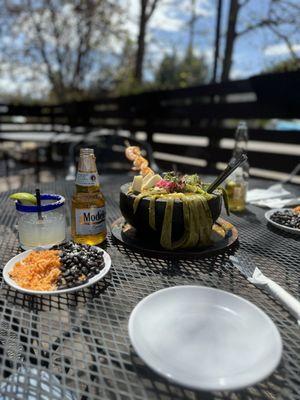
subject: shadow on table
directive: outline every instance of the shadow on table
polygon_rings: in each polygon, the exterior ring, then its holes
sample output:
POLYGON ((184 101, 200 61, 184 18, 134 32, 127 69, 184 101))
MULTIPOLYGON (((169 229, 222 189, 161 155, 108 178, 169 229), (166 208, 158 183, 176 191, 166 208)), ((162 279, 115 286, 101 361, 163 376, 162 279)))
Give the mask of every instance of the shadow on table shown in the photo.
POLYGON ((233 254, 238 250, 239 246, 238 240, 228 249, 215 255, 209 255, 201 257, 181 257, 178 255, 175 257, 163 257, 145 254, 128 248, 113 239, 112 240, 114 245, 122 255, 128 258, 131 263, 136 265, 139 270, 139 274, 142 275, 156 274, 168 277, 195 277, 196 275, 203 274, 209 275, 213 272, 222 275, 224 272, 224 267, 229 261, 229 256, 233 254))
POLYGON ((300 234, 289 233, 289 232, 282 230, 281 229, 276 227, 270 223, 268 221, 267 225, 267 229, 271 232, 277 234, 277 235, 287 239, 292 240, 296 242, 300 242, 300 234))
POLYGON ((257 224, 261 224, 262 222, 262 218, 259 218, 257 214, 258 213, 253 212, 249 209, 247 207, 247 209, 241 212, 235 212, 231 211, 230 215, 228 218, 230 222, 232 222, 230 218, 233 216, 244 220, 250 223, 257 224))
POLYGON ((54 308, 58 310, 64 310, 76 307, 81 304, 84 304, 91 301, 95 298, 97 298, 103 293, 104 293, 111 284, 110 273, 108 273, 107 276, 100 281, 85 289, 76 292, 52 296, 46 295, 28 295, 17 291, 9 287, 4 283, 2 283, 2 294, 5 298, 8 305, 10 304, 21 307, 26 311, 31 312, 49 311, 54 308))
POLYGON ((196 391, 179 386, 176 384, 169 382, 148 367, 135 352, 132 346, 130 346, 130 358, 136 374, 143 384, 145 391, 149 393, 149 397, 153 398, 153 394, 157 398, 166 400, 181 399, 206 400, 237 399, 246 400, 274 398, 286 398, 291 395, 285 381, 284 366, 284 361, 281 362, 273 374, 269 378, 254 386, 242 390, 226 392, 216 392, 196 391))

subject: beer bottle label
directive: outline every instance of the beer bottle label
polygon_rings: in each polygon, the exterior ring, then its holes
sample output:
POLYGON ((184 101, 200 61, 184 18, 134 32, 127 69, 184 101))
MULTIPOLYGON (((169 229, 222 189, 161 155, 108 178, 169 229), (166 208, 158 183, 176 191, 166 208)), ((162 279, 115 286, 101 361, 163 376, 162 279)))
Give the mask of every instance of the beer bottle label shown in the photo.
POLYGON ((82 172, 78 171, 76 177, 75 184, 81 186, 94 186, 99 184, 99 181, 97 172, 91 172, 93 173, 86 172, 82 172))
POLYGON ((78 235, 96 235, 106 230, 105 215, 105 207, 96 208, 98 207, 92 207, 94 208, 80 209, 75 209, 76 233, 78 235))

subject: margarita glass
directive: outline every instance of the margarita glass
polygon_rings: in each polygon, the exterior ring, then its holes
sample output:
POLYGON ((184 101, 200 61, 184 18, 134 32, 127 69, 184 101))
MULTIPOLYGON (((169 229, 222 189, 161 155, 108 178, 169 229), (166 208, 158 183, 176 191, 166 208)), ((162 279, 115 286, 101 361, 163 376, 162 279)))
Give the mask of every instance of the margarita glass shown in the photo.
POLYGON ((18 229, 20 246, 26 250, 36 247, 49 248, 54 245, 59 244, 65 240, 66 232, 65 209, 64 210, 65 201, 64 197, 56 194, 41 194, 41 206, 33 205, 27 205, 23 204, 19 201, 16 201, 16 208, 18 212, 18 229))

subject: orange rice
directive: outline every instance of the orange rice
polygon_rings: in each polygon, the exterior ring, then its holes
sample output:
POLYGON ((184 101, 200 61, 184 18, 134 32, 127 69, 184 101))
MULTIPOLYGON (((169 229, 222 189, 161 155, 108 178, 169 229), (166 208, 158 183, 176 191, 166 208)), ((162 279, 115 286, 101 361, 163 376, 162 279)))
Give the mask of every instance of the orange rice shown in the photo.
POLYGON ((25 258, 21 261, 16 263, 8 275, 20 286, 23 288, 43 291, 55 289, 57 280, 60 274, 60 265, 59 250, 45 250, 41 251, 33 251, 25 258))

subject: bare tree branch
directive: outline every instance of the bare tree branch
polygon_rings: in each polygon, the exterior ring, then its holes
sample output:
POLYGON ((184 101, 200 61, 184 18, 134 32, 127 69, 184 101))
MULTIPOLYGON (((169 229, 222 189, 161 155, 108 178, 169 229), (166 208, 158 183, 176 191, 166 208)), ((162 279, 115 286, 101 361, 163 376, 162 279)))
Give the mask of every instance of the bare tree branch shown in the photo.
POLYGON ((288 36, 282 33, 277 29, 273 26, 269 26, 269 27, 276 36, 283 40, 284 44, 285 43, 289 50, 291 56, 294 61, 299 61, 300 59, 297 55, 293 48, 293 46, 288 37, 288 36))
POLYGON ((235 34, 238 36, 240 36, 239 37, 249 33, 250 32, 260 28, 267 27, 265 26, 270 27, 268 26, 279 24, 278 20, 266 19, 264 19, 252 25, 250 25, 246 28, 243 30, 241 30, 235 34))
POLYGON ((135 65, 134 76, 137 83, 141 83, 143 79, 143 66, 145 54, 146 44, 145 38, 146 38, 147 27, 150 19, 154 12, 158 4, 159 0, 144 0, 140 0, 140 7, 139 30, 137 44, 136 58, 135 65))
POLYGON ((147 0, 147 6, 145 6, 151 9, 147 12, 146 13, 146 17, 147 21, 150 19, 153 14, 155 10, 159 0, 152 0, 152 4, 149 2, 148 1, 150 0, 147 0))
POLYGON ((61 84, 64 86, 63 69, 63 58, 60 52, 60 33, 56 24, 56 12, 52 4, 51 0, 46 0, 46 5, 47 5, 50 12, 51 20, 53 29, 54 37, 56 42, 55 49, 56 59, 59 67, 58 69, 58 73, 61 84))
MULTIPOLYGON (((78 31, 79 35, 80 39, 77 51, 77 59, 75 65, 72 84, 75 88, 77 86, 81 77, 82 67, 82 61, 90 49, 90 41, 92 29, 92 18, 93 10, 89 9, 87 18, 85 18, 85 22, 86 26, 85 33, 83 34, 78 31)), ((79 30, 80 26, 80 20, 77 25, 77 29, 79 30)))
POLYGON ((251 22, 245 27, 237 31, 235 28, 238 24, 239 11, 248 4, 250 0, 230 0, 230 11, 228 17, 228 23, 226 36, 225 49, 223 61, 222 76, 222 80, 229 79, 230 72, 234 48, 235 40, 259 29, 267 29, 275 36, 285 43, 294 61, 300 60, 294 49, 291 33, 294 26, 294 33, 299 33, 300 7, 298 3, 288 0, 269 0, 268 8, 264 16, 259 16, 259 18, 251 18, 251 22))
POLYGON ((32 83, 37 70, 41 81, 45 87, 50 87, 52 98, 58 97, 62 101, 64 96, 75 96, 79 93, 84 94, 103 80, 102 75, 109 82, 108 74, 115 75, 117 70, 106 66, 109 54, 113 55, 116 50, 112 48, 113 38, 122 40, 126 33, 120 22, 123 20, 124 11, 119 4, 113 0, 22 0, 14 1, 4 0, 0 13, 0 31, 5 28, 5 35, 11 38, 10 42, 0 41, 0 61, 3 67, 7 64, 12 64, 15 70, 23 68, 31 72, 32 83), (110 53, 106 52, 109 47, 110 53))
POLYGON ((29 9, 32 21, 38 41, 39 49, 41 55, 47 69, 49 79, 54 88, 57 87, 57 80, 53 71, 50 60, 48 58, 46 51, 46 44, 42 34, 42 30, 40 25, 36 18, 35 13, 32 6, 31 0, 27 0, 27 5, 29 9))

